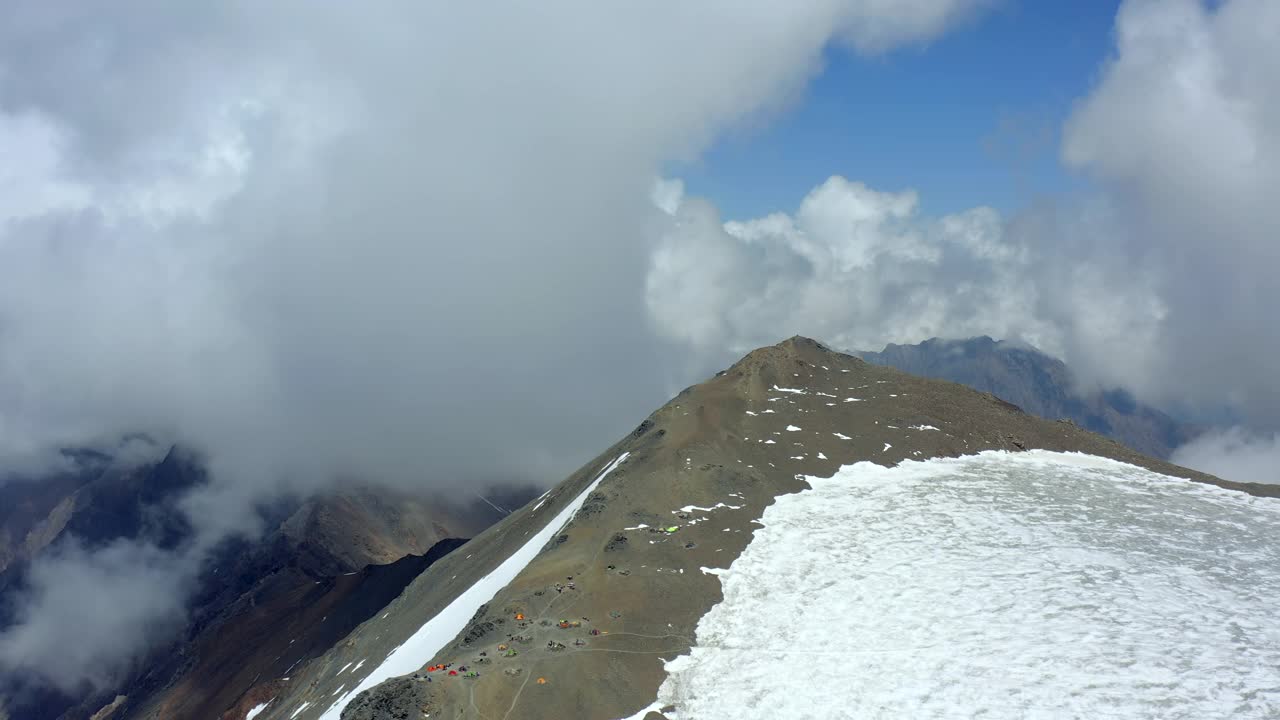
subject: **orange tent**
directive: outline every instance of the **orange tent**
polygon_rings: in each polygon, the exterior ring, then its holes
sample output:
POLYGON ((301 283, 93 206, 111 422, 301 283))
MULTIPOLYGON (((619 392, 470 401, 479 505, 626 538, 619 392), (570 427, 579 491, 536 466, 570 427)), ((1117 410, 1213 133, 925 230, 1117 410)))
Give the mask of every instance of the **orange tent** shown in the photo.
POLYGON ((540 676, 537 680, 537 684, 546 684, 547 682, 545 678, 540 676))
POLYGON ((516 613, 515 616, 515 620, 524 620, 525 618, 523 613, 516 613))

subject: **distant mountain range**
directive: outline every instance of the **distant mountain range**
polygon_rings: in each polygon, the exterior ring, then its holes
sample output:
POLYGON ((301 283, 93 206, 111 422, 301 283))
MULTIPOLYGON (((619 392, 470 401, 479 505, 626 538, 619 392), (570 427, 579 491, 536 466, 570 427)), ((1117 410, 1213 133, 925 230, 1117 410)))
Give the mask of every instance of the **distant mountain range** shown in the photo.
POLYGON ((1085 428, 1111 438, 1145 454, 1167 460, 1176 448, 1194 438, 1203 428, 1177 420, 1159 410, 1141 403, 1125 390, 1082 389, 1074 374, 1063 362, 1029 346, 998 341, 982 336, 963 340, 931 339, 915 345, 888 344, 881 352, 864 351, 852 353, 871 363, 893 367, 912 374, 960 383, 1003 399, 1034 415, 1049 419, 1068 419, 1085 428))

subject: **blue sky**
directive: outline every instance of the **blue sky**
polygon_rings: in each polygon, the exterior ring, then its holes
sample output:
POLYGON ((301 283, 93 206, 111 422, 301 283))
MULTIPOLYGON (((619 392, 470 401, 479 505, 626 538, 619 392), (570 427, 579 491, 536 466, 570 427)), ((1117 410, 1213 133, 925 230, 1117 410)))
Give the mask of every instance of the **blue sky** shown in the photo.
POLYGON ((963 29, 927 46, 864 59, 838 47, 827 51, 827 66, 801 99, 780 116, 725 138, 695 164, 672 168, 671 173, 684 179, 689 193, 713 199, 727 219, 753 217, 777 210, 791 211, 811 188, 834 173, 866 183, 880 190, 919 189, 925 213, 938 215, 986 204, 1008 213, 1039 194, 1076 188, 1082 181, 1067 174, 1057 162, 1060 128, 1074 102, 1088 91, 1111 50, 1117 0, 1053 2, 1007 0, 963 29))

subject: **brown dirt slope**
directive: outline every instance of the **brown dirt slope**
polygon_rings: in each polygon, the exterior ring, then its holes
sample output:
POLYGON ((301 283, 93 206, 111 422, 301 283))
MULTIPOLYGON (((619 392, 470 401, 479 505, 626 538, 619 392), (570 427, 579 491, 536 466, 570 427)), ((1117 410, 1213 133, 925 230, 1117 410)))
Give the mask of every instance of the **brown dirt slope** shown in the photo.
MULTIPOLYGON (((1257 494, 1275 495, 1280 488, 1229 483, 1149 458, 1069 423, 1038 419, 997 398, 948 382, 920 378, 831 351, 810 339, 794 338, 753 352, 726 371, 681 393, 633 432, 563 483, 552 497, 556 509, 571 501, 609 461, 625 450, 632 455, 600 485, 568 527, 476 615, 465 631, 414 675, 384 683, 355 699, 343 713, 344 720, 380 720, 392 718, 561 719, 610 720, 631 715, 651 702, 663 678, 662 663, 688 651, 698 619, 721 598, 719 579, 699 569, 727 567, 749 543, 756 521, 776 496, 805 489, 804 475, 830 476, 842 465, 865 460, 888 465, 905 460, 958 456, 986 450, 1049 449, 1102 455, 1165 473, 1257 494), (475 679, 426 671, 426 666, 443 663, 481 673, 475 679)), ((528 506, 420 576, 389 609, 388 617, 364 624, 336 650, 303 668, 262 718, 315 719, 332 703, 335 690, 360 678, 335 673, 354 657, 381 658, 550 518, 528 506)))

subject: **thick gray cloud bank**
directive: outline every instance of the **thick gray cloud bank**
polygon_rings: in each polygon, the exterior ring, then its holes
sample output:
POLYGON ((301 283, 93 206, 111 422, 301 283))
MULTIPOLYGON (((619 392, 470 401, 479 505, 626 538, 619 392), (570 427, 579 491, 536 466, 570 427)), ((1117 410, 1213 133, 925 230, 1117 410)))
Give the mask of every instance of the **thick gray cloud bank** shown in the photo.
POLYGON ((693 347, 745 349, 792 332, 812 334, 844 347, 876 349, 887 342, 915 342, 933 335, 959 337, 981 334, 1026 340, 1062 358, 1094 382, 1129 388, 1151 402, 1196 414, 1231 412, 1256 427, 1280 428, 1280 387, 1274 371, 1280 352, 1280 202, 1280 43, 1280 4, 1269 0, 1230 0, 1209 6, 1196 0, 1129 0, 1115 19, 1116 54, 1103 64, 1095 88, 1076 105, 1063 131, 1062 158, 1067 166, 1095 179, 1092 193, 1031 206, 1008 217, 986 207, 939 218, 926 215, 915 191, 877 189, 836 176, 816 187, 795 211, 725 222, 705 200, 684 198, 677 183, 666 183, 654 196, 669 215, 646 279, 647 308, 658 333, 693 347))
POLYGON ((692 156, 721 130, 776 108, 800 91, 832 40, 873 51, 931 37, 979 4, 960 0, 904 2, 817 2, 798 10, 768 2, 658 3, 628 9, 583 2, 495 9, 401 2, 370 7, 236 2, 205 8, 146 3, 96 10, 69 3, 29 2, 10 7, 0 41, 0 141, 5 157, 0 220, 0 457, 15 458, 125 427, 172 433, 251 473, 287 468, 312 474, 337 468, 419 476, 425 464, 456 474, 476 469, 478 452, 512 472, 557 468, 565 437, 593 448, 621 409, 641 410, 658 397, 640 370, 653 361, 641 306, 649 183, 661 163, 692 156))
MULTIPOLYGON (((201 535, 189 563, 212 538, 243 527, 245 502, 276 488, 319 484, 342 474, 391 482, 447 483, 500 477, 550 479, 579 463, 664 399, 671 382, 646 320, 645 276, 656 213, 647 193, 663 164, 693 157, 720 132, 778 109, 800 93, 832 42, 868 54, 928 40, 981 10, 983 0, 820 0, 816 2, 484 3, 86 3, 21 1, 7 5, 0 29, 0 417, 0 459, 9 467, 38 462, 52 446, 86 444, 136 430, 193 445, 211 458, 210 489, 188 500, 201 535)), ((170 602, 90 622, 101 632, 76 634, 85 657, 58 666, 48 651, 80 612, 82 578, 126 577, 120 547, 103 556, 69 552, 40 571, 20 627, 0 638, 0 667, 47 670, 65 685, 93 680, 142 645, 139 615, 169 616, 170 602)), ((172 578, 146 548, 133 548, 137 567, 172 578)))
POLYGON ((123 540, 91 553, 74 544, 59 547, 59 551, 33 566, 29 582, 35 601, 21 606, 15 625, 0 638, 3 666, 36 673, 41 682, 71 691, 83 686, 108 687, 119 680, 120 665, 135 652, 165 638, 168 633, 181 626, 185 590, 193 574, 186 555, 163 552, 147 544, 123 540))
POLYGON ((1177 450, 1172 458, 1174 462, 1237 481, 1280 484, 1280 432, 1269 436, 1254 433, 1238 427, 1226 430, 1209 432, 1177 450))

